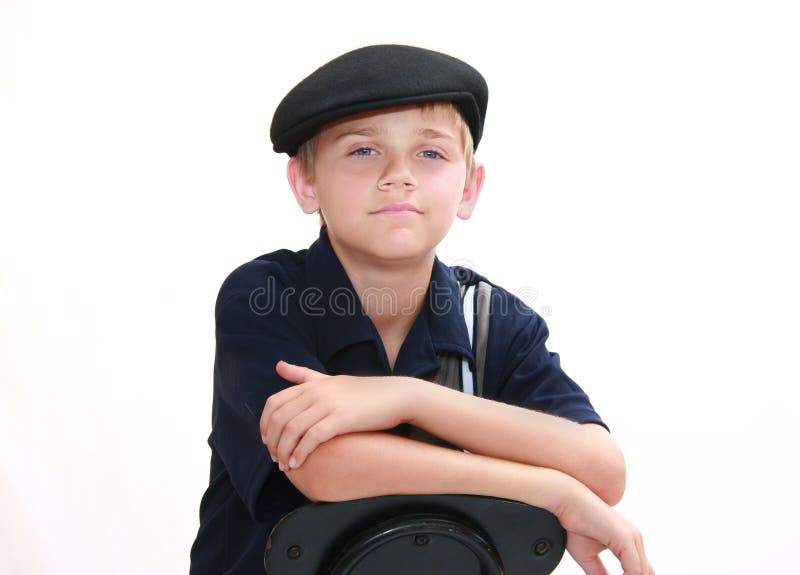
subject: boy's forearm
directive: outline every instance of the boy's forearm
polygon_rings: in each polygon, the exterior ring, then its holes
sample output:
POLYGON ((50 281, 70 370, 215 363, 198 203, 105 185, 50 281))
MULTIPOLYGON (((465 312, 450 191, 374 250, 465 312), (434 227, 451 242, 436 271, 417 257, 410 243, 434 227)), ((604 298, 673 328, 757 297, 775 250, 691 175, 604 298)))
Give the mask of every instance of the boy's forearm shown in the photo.
POLYGON ((571 476, 587 486, 607 503, 613 506, 622 498, 625 482, 625 464, 621 451, 606 430, 597 425, 580 425, 565 419, 523 408, 472 396, 420 380, 415 380, 411 387, 414 400, 409 402, 408 422, 471 452, 530 465, 555 469, 571 476))
POLYGON ((572 491, 581 488, 577 481, 560 472, 440 447, 380 432, 365 432, 338 436, 319 446, 299 469, 286 471, 288 478, 309 498, 316 501, 339 501, 393 494, 468 494, 500 497, 521 501, 558 514, 572 491))

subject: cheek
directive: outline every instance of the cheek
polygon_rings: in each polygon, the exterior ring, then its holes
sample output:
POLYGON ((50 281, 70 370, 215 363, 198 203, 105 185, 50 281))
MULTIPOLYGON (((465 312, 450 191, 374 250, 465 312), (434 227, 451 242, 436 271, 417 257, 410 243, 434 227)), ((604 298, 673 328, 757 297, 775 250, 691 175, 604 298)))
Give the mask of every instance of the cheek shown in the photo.
POLYGON ((430 184, 440 191, 436 195, 437 202, 444 205, 459 202, 463 193, 464 187, 466 183, 466 174, 458 170, 450 170, 438 173, 429 180, 430 184))
POLYGON ((357 178, 347 177, 328 180, 323 184, 319 183, 317 191, 319 203, 324 213, 331 214, 354 214, 363 206, 367 200, 368 181, 362 181, 357 178))
POLYGON ((458 162, 438 164, 434 162, 420 164, 420 174, 430 182, 434 182, 439 186, 455 187, 459 189, 463 189, 466 179, 466 165, 462 162, 458 162))

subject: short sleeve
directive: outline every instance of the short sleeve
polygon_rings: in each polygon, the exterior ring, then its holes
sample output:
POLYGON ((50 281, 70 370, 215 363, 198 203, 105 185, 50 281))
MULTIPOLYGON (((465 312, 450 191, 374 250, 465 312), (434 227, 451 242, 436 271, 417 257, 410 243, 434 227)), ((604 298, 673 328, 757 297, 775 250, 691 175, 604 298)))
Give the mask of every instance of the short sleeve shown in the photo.
POLYGON ((496 395, 495 399, 583 423, 596 423, 605 426, 593 407, 586 393, 562 370, 558 354, 549 351, 546 346, 549 331, 543 318, 517 298, 496 286, 493 290, 490 320, 486 375, 495 380, 487 384, 486 390, 496 395))
POLYGON ((259 423, 267 397, 291 385, 276 374, 275 366, 280 359, 325 372, 314 352, 314 343, 308 317, 301 313, 293 285, 284 269, 276 263, 256 260, 239 268, 228 277, 221 288, 216 307, 216 348, 214 374, 214 395, 212 413, 212 431, 209 442, 222 460, 234 488, 253 517, 262 488, 275 466, 261 440, 259 423))

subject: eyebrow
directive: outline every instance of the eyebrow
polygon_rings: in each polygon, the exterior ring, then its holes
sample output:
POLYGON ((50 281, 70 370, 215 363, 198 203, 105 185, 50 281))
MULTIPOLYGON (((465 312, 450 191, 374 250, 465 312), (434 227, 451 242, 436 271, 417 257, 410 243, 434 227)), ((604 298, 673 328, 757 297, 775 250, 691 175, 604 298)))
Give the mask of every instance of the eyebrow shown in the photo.
POLYGON ((450 134, 449 132, 445 132, 438 130, 430 128, 426 128, 418 130, 418 134, 426 138, 433 139, 455 139, 454 135, 450 134))
MULTIPOLYGON (((385 135, 389 131, 385 128, 381 128, 374 126, 364 126, 360 127, 356 127, 352 129, 348 129, 335 136, 334 141, 338 141, 349 136, 354 136, 373 137, 377 135, 385 135)), ((447 132, 430 128, 422 128, 417 130, 417 134, 428 139, 455 139, 454 135, 447 132)))
POLYGON ((334 137, 334 141, 337 141, 349 136, 357 136, 372 137, 385 134, 388 131, 384 128, 379 128, 372 126, 365 126, 346 130, 334 137))

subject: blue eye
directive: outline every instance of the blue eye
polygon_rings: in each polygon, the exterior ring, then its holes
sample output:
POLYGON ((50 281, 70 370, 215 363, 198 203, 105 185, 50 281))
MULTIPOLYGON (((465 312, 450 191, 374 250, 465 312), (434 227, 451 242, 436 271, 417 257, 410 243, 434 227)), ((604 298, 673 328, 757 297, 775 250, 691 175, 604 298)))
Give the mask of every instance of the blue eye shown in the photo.
POLYGON ((430 150, 427 150, 422 152, 423 157, 430 159, 438 159, 442 157, 438 152, 430 150))
POLYGON ((357 156, 369 156, 373 154, 374 150, 370 148, 364 147, 360 148, 359 148, 352 152, 352 155, 357 156))

